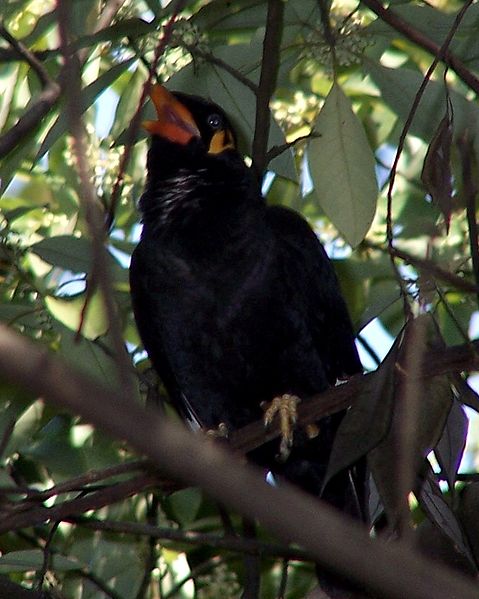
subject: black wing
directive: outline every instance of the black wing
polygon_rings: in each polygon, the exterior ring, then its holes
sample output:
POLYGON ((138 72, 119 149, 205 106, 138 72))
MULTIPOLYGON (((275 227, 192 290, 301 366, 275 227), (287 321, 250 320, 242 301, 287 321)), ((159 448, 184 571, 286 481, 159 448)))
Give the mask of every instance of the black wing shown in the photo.
POLYGON ((320 242, 306 221, 298 214, 284 207, 273 206, 268 208, 268 221, 280 245, 281 257, 286 284, 294 287, 294 304, 302 304, 308 327, 316 350, 320 355, 329 383, 334 385, 337 380, 362 371, 354 339, 353 327, 332 264, 320 242))

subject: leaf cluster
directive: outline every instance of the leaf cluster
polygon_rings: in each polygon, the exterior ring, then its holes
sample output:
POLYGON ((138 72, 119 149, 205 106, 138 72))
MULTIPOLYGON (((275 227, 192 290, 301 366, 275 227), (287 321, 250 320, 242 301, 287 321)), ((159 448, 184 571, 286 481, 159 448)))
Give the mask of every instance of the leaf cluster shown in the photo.
MULTIPOLYGON (((470 373, 460 364, 453 373, 422 379, 431 349, 470 343, 477 334, 479 251, 476 217, 478 142, 478 4, 392 3, 388 10, 378 2, 291 0, 283 4, 279 20, 271 20, 273 0, 222 0, 161 3, 155 0, 59 2, 68 9, 67 23, 55 3, 13 0, 3 3, 0 49, 0 320, 121 396, 123 379, 135 401, 159 404, 175 419, 144 353, 131 315, 127 264, 140 232, 136 203, 143 189, 147 141, 139 123, 153 111, 146 102, 146 82, 153 77, 177 90, 209 97, 225 108, 239 132, 240 148, 253 165, 266 168, 264 191, 267 201, 291 206, 309 219, 332 257, 359 337, 359 344, 369 375, 341 428, 332 454, 328 477, 366 455, 372 475, 371 509, 376 531, 413 537, 424 551, 470 575, 477 575, 478 533, 474 518, 479 498, 474 477, 477 431, 467 424, 479 402, 467 379, 470 373), (92 195, 101 221, 112 225, 98 241, 87 196, 92 195), (74 66, 78 71, 78 96, 72 99, 68 84, 74 66), (276 27, 276 47, 265 48, 265 33, 276 27), (98 246, 110 280, 102 285, 98 246), (88 166, 88 184, 81 178, 80 160, 88 166), (472 471, 466 483, 460 473, 461 463, 472 471), (79 133, 71 116, 82 122, 79 133)), ((0 507, 6 526, 0 539, 0 572, 16 583, 78 597, 239 597, 250 566, 244 555, 257 556, 253 564, 261 581, 261 597, 304 597, 315 584, 314 566, 296 547, 278 547, 262 528, 249 546, 236 543, 243 535, 241 521, 198 491, 145 475, 127 447, 39 396, 0 382, 0 507), (46 521, 44 509, 57 510, 58 520, 46 521), (149 523, 155 530, 127 528, 133 523, 149 523), (8 527, 22 513, 25 524, 8 527), (125 525, 114 532, 104 522, 125 525), (188 532, 199 534, 193 545, 188 532), (219 543, 224 533, 230 545, 219 543)))

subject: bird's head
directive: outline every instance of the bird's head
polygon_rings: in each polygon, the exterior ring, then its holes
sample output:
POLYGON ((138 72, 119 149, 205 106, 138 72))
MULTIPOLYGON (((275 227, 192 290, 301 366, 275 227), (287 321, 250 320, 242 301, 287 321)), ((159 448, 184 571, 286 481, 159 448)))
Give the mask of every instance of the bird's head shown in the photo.
POLYGON ((192 145, 201 146, 205 152, 211 155, 216 155, 236 148, 236 137, 232 127, 224 111, 217 105, 200 97, 178 92, 170 92, 164 87, 160 85, 154 85, 150 93, 151 99, 156 109, 157 119, 143 122, 143 126, 150 134, 186 148, 192 145))

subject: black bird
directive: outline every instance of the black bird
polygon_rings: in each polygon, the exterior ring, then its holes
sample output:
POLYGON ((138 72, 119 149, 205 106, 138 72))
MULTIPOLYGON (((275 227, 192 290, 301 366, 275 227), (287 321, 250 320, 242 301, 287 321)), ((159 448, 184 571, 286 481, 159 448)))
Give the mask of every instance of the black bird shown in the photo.
MULTIPOLYGON (((152 137, 148 154, 146 188, 139 202, 144 230, 131 260, 130 277, 133 308, 141 339, 173 402, 184 418, 208 429, 225 428, 230 431, 264 417, 264 404, 286 403, 286 413, 297 402, 322 391, 342 379, 361 371, 352 326, 331 262, 310 226, 300 215, 283 207, 266 205, 256 177, 236 149, 236 135, 223 109, 208 100, 182 93, 171 93, 161 86, 154 86, 151 96, 159 117, 144 124, 152 137)), ((298 429, 290 439, 286 430, 278 460, 278 442, 272 443, 253 453, 252 459, 315 495, 320 493, 333 439, 341 414, 319 422, 319 433, 313 438, 298 429)), ((323 497, 345 511, 361 518, 363 475, 350 471, 338 474, 325 488, 323 497)))

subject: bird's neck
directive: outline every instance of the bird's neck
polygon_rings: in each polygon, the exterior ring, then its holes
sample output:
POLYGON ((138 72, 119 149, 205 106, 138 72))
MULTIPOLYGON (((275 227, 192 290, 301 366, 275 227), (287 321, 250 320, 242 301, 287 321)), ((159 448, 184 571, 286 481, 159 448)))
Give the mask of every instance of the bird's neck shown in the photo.
POLYGON ((182 236, 186 239, 190 238, 205 239, 212 235, 234 235, 236 227, 246 226, 248 215, 263 209, 264 203, 252 174, 241 161, 213 161, 208 164, 197 164, 168 172, 168 168, 160 171, 150 168, 145 192, 140 201, 145 234, 182 236))

